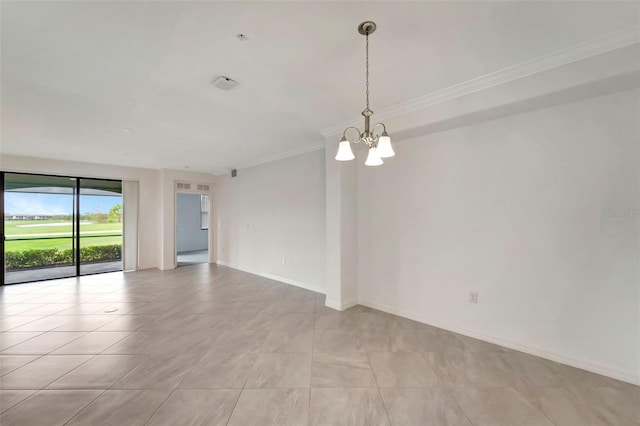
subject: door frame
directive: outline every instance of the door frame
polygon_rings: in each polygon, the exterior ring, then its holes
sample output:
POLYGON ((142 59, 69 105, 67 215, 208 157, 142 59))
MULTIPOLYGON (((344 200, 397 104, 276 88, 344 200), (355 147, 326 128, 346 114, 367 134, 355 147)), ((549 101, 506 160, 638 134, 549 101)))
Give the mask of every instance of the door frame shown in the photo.
MULTIPOLYGON (((179 193, 195 195, 207 195, 209 199, 209 222, 207 243, 208 259, 207 264, 214 263, 213 256, 212 232, 213 202, 212 190, 184 189, 177 189, 177 182, 183 183, 183 180, 173 182, 174 192, 174 198, 173 203, 174 207, 173 236, 174 243, 173 246, 173 263, 174 269, 178 267, 177 256, 177 236, 178 216, 177 199, 179 193)), ((208 185, 210 189, 213 185, 210 183, 200 183, 188 182, 197 188, 197 184, 208 185)))

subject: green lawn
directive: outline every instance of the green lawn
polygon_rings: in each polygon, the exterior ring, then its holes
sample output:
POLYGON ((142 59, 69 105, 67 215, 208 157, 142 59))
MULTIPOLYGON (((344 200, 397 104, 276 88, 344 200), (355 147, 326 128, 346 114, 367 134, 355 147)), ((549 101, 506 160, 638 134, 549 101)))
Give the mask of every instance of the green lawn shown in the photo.
MULTIPOLYGON (((51 239, 25 240, 15 241, 7 240, 5 243, 5 251, 22 251, 34 249, 51 249, 56 248, 62 250, 72 248, 71 238, 53 238, 51 239)), ((105 237, 87 237, 81 238, 81 247, 122 244, 122 236, 107 236, 105 237)))
MULTIPOLYGON (((71 235, 72 229, 72 224, 61 220, 48 220, 44 221, 4 221, 5 233, 8 238, 15 235, 54 233, 64 232, 71 235)), ((80 232, 109 231, 122 232, 122 223, 87 223, 81 220, 80 232)))
MULTIPOLYGON (((57 248, 61 250, 72 248, 72 224, 61 220, 49 220, 47 221, 4 221, 6 239, 5 244, 5 251, 20 251, 32 249, 48 249, 57 248)), ((81 223, 80 229, 81 237, 81 247, 122 244, 122 223, 81 223)))

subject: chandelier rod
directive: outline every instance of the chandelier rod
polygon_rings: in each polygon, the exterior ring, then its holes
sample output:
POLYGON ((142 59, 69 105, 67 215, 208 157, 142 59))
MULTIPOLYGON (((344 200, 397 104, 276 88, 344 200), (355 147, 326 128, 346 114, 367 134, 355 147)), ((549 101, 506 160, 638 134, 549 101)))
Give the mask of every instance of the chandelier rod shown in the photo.
POLYGON ((369 107, 369 31, 367 31, 366 34, 366 108, 368 111, 369 107))

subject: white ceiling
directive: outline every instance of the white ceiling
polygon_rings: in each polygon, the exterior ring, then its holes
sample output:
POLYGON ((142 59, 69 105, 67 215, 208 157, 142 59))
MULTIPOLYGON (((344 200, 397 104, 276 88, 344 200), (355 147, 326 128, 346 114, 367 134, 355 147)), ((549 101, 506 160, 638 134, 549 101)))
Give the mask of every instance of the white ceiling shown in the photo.
POLYGON ((639 2, 208 2, 1 2, 1 23, 2 153, 155 168, 182 168, 217 173, 289 152, 297 152, 324 141, 318 130, 358 117, 364 102, 364 40, 355 29, 365 19, 376 20, 379 29, 371 38, 371 101, 374 112, 477 77, 638 24, 639 2), (219 74, 236 79, 241 85, 227 93, 209 84, 219 74), (240 42, 235 34, 246 33, 248 41, 240 42))

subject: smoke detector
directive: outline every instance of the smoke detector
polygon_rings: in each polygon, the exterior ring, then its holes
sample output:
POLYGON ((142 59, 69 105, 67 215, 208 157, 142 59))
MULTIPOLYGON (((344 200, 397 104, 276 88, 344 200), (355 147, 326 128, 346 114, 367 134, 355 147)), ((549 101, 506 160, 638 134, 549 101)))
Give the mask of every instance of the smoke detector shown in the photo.
POLYGON ((228 77, 224 76, 220 76, 220 77, 215 78, 212 83, 215 87, 219 88, 219 89, 227 91, 238 85, 238 82, 228 77))

